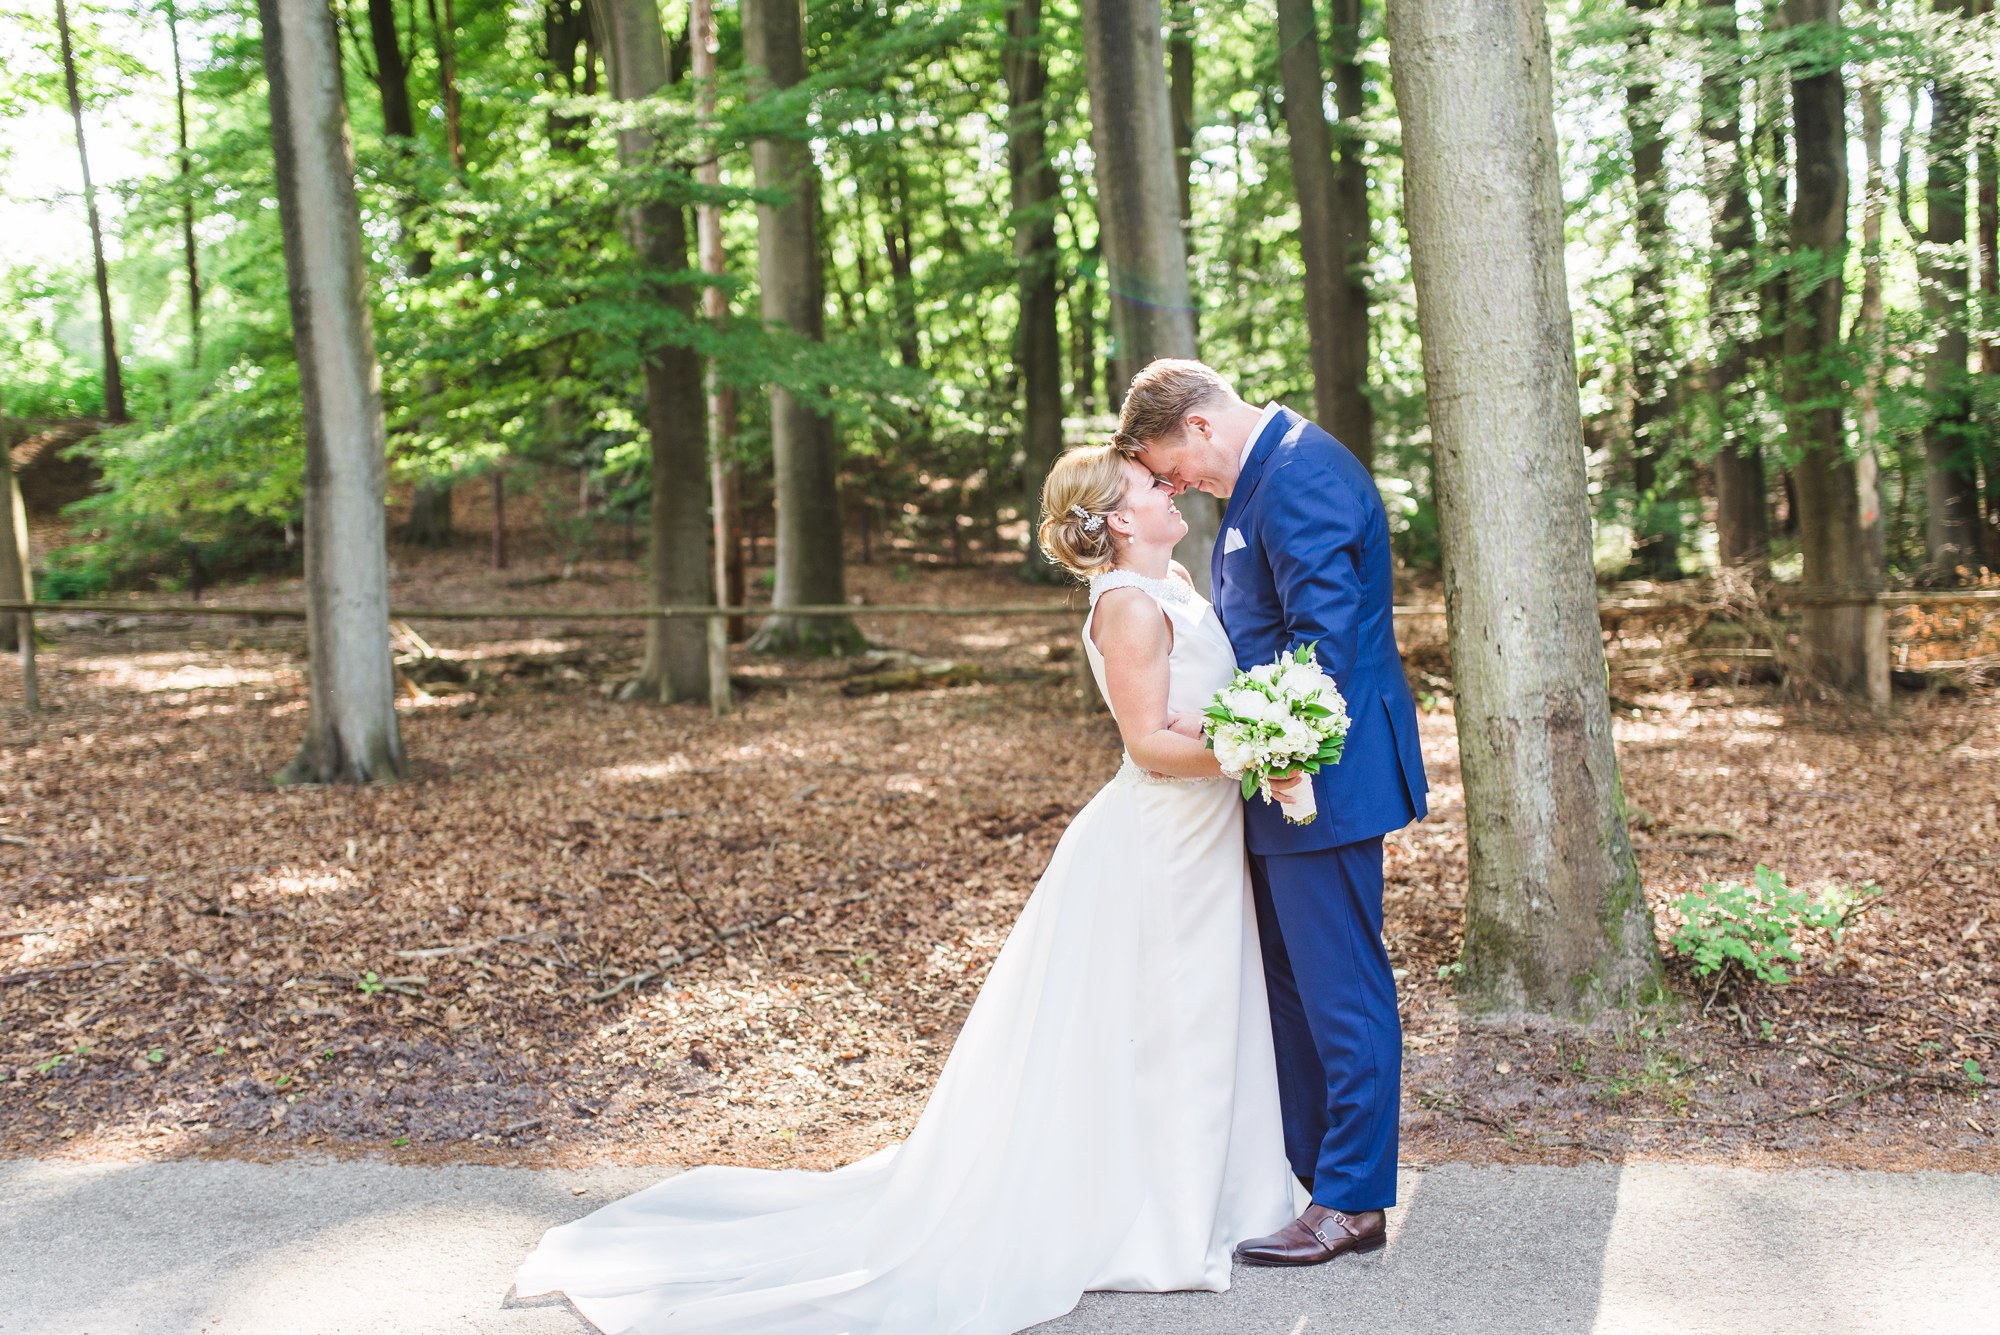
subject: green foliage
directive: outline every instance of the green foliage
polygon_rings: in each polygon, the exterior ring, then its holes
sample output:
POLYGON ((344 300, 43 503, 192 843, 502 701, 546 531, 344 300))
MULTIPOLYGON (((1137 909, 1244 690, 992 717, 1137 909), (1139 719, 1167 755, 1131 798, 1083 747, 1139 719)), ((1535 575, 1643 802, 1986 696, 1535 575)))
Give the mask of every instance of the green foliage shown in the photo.
MULTIPOLYGON (((703 124, 685 77, 641 105, 610 102, 575 0, 534 7, 466 6, 450 37, 463 115, 464 165, 447 153, 435 17, 426 5, 391 7, 409 58, 415 139, 385 137, 366 36, 343 49, 393 480, 462 481, 520 464, 585 470, 616 512, 635 518, 650 501, 642 368, 662 347, 695 346, 740 393, 736 439, 748 508, 770 502, 767 388, 776 385, 834 414, 841 430, 843 494, 873 534, 935 548, 1027 518, 1014 225, 1005 160, 1004 7, 996 0, 816 0, 807 7, 808 79, 779 97, 748 98, 735 8, 720 11, 719 115, 703 124), (757 135, 809 140, 820 168, 827 341, 805 343, 758 320, 750 142, 757 135), (722 205, 731 320, 716 328, 665 299, 706 285, 684 256, 644 269, 620 226, 626 205, 722 205), (633 125, 658 137, 650 161, 621 162, 614 136, 633 125), (722 186, 697 187, 689 164, 713 155, 722 186)), ((1782 399, 1781 315, 1760 294, 1844 278, 1848 342, 1807 372, 1852 424, 1858 387, 1875 381, 1891 567, 1922 563, 1925 427, 1949 409, 1967 458, 1994 464, 2000 392, 1989 375, 1929 387, 1926 360, 1938 319, 1923 309, 1920 264, 1938 260, 1889 210, 1882 248, 1886 328, 1874 339, 1856 321, 1863 180, 1854 179, 1854 243, 1836 255, 1798 256, 1787 246, 1787 80, 1835 64, 1884 88, 1889 162, 1910 161, 1915 215, 1924 213, 1925 115, 1899 91, 1949 79, 1965 89, 1977 137, 2000 113, 1991 64, 1996 19, 1944 16, 1913 0, 1845 13, 1843 30, 1766 25, 1771 6, 1742 6, 1734 40, 1723 43, 1713 6, 1562 0, 1551 11, 1578 368, 1593 491, 1608 556, 1634 528, 1682 533, 1697 564, 1704 471, 1720 449, 1761 448, 1773 475, 1791 458, 1782 399), (1701 77, 1716 55, 1734 60, 1755 242, 1744 256, 1718 256, 1707 235, 1701 77), (1649 255, 1638 247, 1627 90, 1640 84, 1659 99, 1670 227, 1649 255), (1633 479, 1634 362, 1666 358, 1666 416, 1647 429, 1657 475, 1643 488, 1633 479), (1633 279, 1643 268, 1663 276, 1663 330, 1637 331, 1633 279), (1747 375, 1729 396, 1706 391, 1707 369, 1740 349, 1747 375), (1711 312, 1711 274, 1730 260, 1726 312, 1711 312)), ((105 492, 78 514, 85 546, 55 560, 57 591, 184 579, 191 558, 211 570, 292 560, 303 456, 255 4, 213 0, 179 6, 191 141, 184 175, 175 147, 162 6, 71 5, 134 423, 101 439, 105 492), (194 348, 180 247, 182 208, 192 204, 203 283, 201 348, 194 348)), ((1197 28, 1188 246, 1203 354, 1253 397, 1313 406, 1296 199, 1268 8, 1179 8, 1197 28)), ((0 269, 0 406, 30 420, 100 412, 96 307, 49 11, 12 2, 0 27, 0 165, 40 162, 43 176, 0 175, 0 217, 48 219, 57 258, 0 269)), ((1360 13, 1361 115, 1333 125, 1338 151, 1358 154, 1370 182, 1371 236, 1357 271, 1369 291, 1375 459, 1398 555, 1421 568, 1441 560, 1407 241, 1401 227, 1401 144, 1379 2, 1360 13)), ((1087 438, 1110 411, 1112 332, 1075 0, 1044 6, 1047 135, 1068 435, 1087 438)), ((2000 313, 1978 298, 1947 318, 1990 338, 2000 313)), ((663 11, 679 69, 683 9, 663 11)))
POLYGON ((1695 975, 1707 978, 1733 965, 1759 981, 1781 985, 1791 980, 1786 965, 1796 965, 1803 958, 1794 938, 1807 931, 1822 931, 1838 947, 1850 919, 1865 898, 1881 893, 1872 882, 1856 887, 1837 885, 1828 888, 1819 899, 1787 886, 1781 874, 1758 863, 1752 885, 1705 883, 1699 890, 1682 896, 1670 905, 1682 922, 1669 941, 1677 953, 1690 958, 1695 975))

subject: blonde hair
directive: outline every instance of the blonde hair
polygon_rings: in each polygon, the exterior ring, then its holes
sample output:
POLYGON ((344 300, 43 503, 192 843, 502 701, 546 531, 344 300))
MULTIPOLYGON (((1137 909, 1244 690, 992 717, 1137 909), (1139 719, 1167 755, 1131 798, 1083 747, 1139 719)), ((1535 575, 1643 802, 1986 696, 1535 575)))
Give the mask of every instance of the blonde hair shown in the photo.
POLYGON ((1216 400, 1227 401, 1235 395, 1232 387, 1216 370, 1197 360, 1166 358, 1153 360, 1134 377, 1123 400, 1120 423, 1114 439, 1115 446, 1129 457, 1136 457, 1153 441, 1180 439, 1187 413, 1199 406, 1216 400))
POLYGON ((1040 544, 1049 557, 1082 580, 1111 567, 1115 560, 1111 529, 1104 516, 1123 505, 1128 483, 1124 454, 1113 444, 1089 444, 1072 447, 1059 456, 1045 480, 1042 492, 1042 519, 1039 529, 1040 544))

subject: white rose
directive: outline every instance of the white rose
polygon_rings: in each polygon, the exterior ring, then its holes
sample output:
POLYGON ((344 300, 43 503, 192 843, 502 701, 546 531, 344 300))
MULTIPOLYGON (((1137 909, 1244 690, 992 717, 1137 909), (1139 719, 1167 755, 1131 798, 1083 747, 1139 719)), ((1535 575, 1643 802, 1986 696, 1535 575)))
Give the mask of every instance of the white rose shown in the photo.
POLYGON ((1224 773, 1233 776, 1238 776, 1256 760, 1254 748, 1239 738, 1226 735, 1215 738, 1214 749, 1219 764, 1224 773))
POLYGON ((1238 718, 1255 720, 1263 717, 1261 710, 1266 698, 1259 692, 1241 688, 1224 690, 1220 695, 1218 701, 1223 707, 1238 718))
POLYGON ((1253 680, 1261 684, 1269 685, 1274 682, 1277 670, 1276 665, 1266 663, 1250 669, 1247 675, 1253 680))
POLYGON ((1278 745, 1274 748, 1296 756, 1303 756, 1318 752, 1319 738, 1314 729, 1302 720, 1292 719, 1284 724, 1278 745))
POLYGON ((1281 691, 1291 695, 1300 695, 1310 692, 1322 675, 1314 666, 1287 660, 1280 669, 1275 683, 1281 691))

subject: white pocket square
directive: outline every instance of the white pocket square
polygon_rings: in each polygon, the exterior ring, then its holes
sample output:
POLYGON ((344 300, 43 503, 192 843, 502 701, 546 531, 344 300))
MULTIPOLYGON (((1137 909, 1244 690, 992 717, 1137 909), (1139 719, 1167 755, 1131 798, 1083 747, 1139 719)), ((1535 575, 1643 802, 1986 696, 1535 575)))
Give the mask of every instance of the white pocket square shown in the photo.
POLYGON ((1245 548, 1247 544, 1239 529, 1232 527, 1226 530, 1224 545, 1224 554, 1226 555, 1245 548))

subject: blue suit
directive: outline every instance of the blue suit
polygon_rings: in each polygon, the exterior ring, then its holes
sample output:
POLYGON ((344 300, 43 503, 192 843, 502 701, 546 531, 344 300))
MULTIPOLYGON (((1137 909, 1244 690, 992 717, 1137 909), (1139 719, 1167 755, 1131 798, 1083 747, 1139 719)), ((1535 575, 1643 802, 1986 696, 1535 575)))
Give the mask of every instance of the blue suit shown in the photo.
POLYGON ((1314 776, 1318 818, 1305 826, 1288 824, 1280 808, 1253 796, 1246 814, 1246 834, 1272 1017, 1288 1156, 1319 1204, 1353 1214, 1394 1204, 1401 1051, 1394 982, 1382 938, 1382 836, 1426 815, 1426 788, 1415 709, 1394 637, 1392 575, 1386 513, 1369 471, 1328 432, 1282 408, 1253 444, 1224 514, 1212 566, 1213 601, 1242 668, 1251 668, 1309 641, 1346 699, 1351 722, 1341 761, 1314 776))

